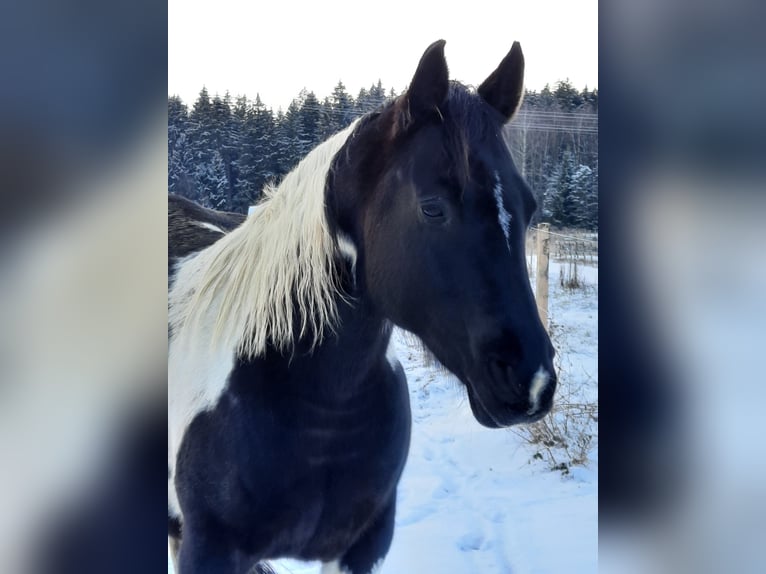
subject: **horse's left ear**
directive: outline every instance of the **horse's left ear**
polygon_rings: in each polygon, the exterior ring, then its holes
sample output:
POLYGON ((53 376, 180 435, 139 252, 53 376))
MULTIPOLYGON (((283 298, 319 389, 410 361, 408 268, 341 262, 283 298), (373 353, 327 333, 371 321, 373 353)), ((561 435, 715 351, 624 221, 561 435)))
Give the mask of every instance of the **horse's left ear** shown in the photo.
POLYGON ((505 57, 497 68, 478 88, 479 95, 505 118, 506 122, 510 120, 519 106, 523 93, 524 65, 524 57, 519 42, 514 42, 510 51, 505 57))

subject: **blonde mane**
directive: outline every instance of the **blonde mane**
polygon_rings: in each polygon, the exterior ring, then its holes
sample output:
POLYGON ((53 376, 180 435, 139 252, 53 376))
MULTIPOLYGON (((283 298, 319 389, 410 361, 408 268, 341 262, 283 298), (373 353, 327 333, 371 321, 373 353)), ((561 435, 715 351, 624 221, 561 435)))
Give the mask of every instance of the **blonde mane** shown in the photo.
POLYGON ((327 175, 333 158, 347 140, 355 127, 354 123, 315 148, 284 179, 278 187, 268 186, 263 190, 265 198, 242 224, 206 249, 182 261, 170 297, 170 324, 175 334, 188 329, 187 336, 197 333, 210 338, 210 348, 230 348, 249 358, 263 355, 269 343, 281 351, 290 351, 296 339, 310 335, 312 345, 319 344, 326 330, 334 331, 337 321, 337 301, 340 295, 337 263, 338 247, 330 233, 325 214, 324 194, 327 175))

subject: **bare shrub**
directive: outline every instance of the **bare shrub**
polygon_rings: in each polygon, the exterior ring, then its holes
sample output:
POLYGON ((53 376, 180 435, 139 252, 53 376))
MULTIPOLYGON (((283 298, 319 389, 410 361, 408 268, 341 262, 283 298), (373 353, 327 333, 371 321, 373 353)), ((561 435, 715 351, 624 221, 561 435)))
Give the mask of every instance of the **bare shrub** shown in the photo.
POLYGON ((569 260, 567 265, 560 268, 560 273, 559 282, 561 287, 566 290, 571 291, 579 289, 584 289, 585 284, 578 276, 578 272, 577 259, 569 260))
POLYGON ((537 423, 516 427, 511 429, 535 450, 532 458, 545 461, 551 469, 567 474, 572 466, 583 466, 587 464, 589 454, 597 444, 598 405, 596 400, 588 396, 588 391, 597 384, 590 374, 573 372, 571 362, 567 360, 566 335, 561 326, 551 323, 551 336, 558 351, 555 365, 559 378, 553 410, 537 423))

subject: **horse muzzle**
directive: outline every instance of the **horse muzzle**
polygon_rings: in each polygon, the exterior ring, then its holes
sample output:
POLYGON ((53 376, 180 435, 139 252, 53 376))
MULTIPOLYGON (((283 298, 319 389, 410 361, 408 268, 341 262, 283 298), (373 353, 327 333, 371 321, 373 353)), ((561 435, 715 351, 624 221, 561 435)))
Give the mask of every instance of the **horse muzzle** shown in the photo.
POLYGON ((479 423, 490 428, 498 428, 534 422, 544 417, 552 408, 554 394, 557 382, 555 372, 551 365, 546 366, 538 365, 534 369, 520 365, 513 367, 499 356, 490 356, 483 367, 475 376, 469 377, 466 385, 472 412, 479 423))

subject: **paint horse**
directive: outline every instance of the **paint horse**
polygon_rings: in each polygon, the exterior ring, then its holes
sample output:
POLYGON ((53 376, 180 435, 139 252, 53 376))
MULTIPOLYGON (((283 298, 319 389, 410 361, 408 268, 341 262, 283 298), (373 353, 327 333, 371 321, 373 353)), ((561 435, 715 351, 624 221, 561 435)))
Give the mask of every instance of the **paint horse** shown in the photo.
POLYGON ((411 417, 405 373, 389 347, 394 325, 419 336, 430 354, 464 383, 473 414, 480 424, 495 428, 539 420, 550 410, 555 386, 552 345, 538 315, 525 262, 525 232, 536 206, 532 194, 514 166, 501 132, 521 101, 524 63, 518 42, 476 91, 449 80, 443 40, 426 49, 407 91, 319 145, 275 188, 267 187, 264 199, 249 218, 213 212, 170 196, 169 385, 169 533, 180 574, 225 574, 270 571, 264 560, 286 557, 323 562, 323 573, 368 574, 379 569, 393 536, 397 486, 409 449, 411 417))

